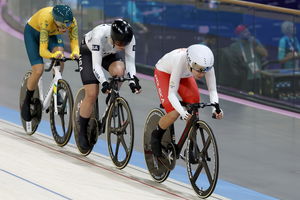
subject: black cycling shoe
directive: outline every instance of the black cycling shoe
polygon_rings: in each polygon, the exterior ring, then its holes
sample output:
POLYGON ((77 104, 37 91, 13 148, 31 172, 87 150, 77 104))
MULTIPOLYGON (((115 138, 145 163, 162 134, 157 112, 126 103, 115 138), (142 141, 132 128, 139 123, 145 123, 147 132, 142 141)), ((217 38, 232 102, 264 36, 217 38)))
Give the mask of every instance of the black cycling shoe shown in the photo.
POLYGON ((79 143, 80 149, 83 149, 81 150, 86 151, 90 149, 91 147, 87 137, 87 134, 85 133, 79 132, 79 143))
POLYGON ((162 147, 161 143, 162 135, 164 134, 159 135, 157 132, 157 130, 154 130, 151 135, 151 148, 154 155, 154 156, 158 157, 162 157, 162 147))
POLYGON ((21 115, 24 121, 28 121, 28 122, 32 120, 32 118, 30 110, 30 103, 27 103, 25 100, 24 102, 21 109, 21 115))

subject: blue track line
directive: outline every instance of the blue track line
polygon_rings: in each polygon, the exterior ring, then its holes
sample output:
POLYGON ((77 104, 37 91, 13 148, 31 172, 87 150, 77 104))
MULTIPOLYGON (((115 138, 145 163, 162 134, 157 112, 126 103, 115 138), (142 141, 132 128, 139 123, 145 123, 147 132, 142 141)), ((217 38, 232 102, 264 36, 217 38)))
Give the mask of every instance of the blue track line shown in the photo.
POLYGON ((38 184, 26 179, 15 174, 0 168, 0 172, 1 171, 12 176, 22 180, 33 185, 38 187, 49 192, 59 196, 65 199, 71 200, 71 198, 69 198, 52 190, 42 186, 38 184))

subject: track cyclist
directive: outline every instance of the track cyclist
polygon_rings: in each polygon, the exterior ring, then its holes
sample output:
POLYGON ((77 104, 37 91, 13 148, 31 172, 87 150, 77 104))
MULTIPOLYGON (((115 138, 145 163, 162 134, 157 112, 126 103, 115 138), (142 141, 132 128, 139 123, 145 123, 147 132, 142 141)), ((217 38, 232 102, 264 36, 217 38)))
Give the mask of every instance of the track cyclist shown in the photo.
MULTIPOLYGON (((183 119, 187 121, 191 118, 191 114, 186 111, 181 105, 176 93, 178 93, 184 103, 200 103, 200 97, 195 79, 198 80, 205 76, 211 103, 218 103, 219 101, 216 86, 215 72, 213 67, 214 61, 214 56, 211 50, 207 46, 200 44, 190 45, 188 48, 176 49, 166 54, 156 63, 156 67, 154 73, 154 79, 160 100, 167 113, 159 121, 156 129, 153 130, 151 137, 151 146, 153 153, 156 157, 162 157, 162 150, 161 141, 164 133, 169 126, 174 123, 179 116, 183 119)), ((211 111, 214 113, 217 119, 223 119, 223 114, 222 110, 219 114, 215 112, 215 108, 211 111)))
MULTIPOLYGON (((43 8, 38 11, 30 18, 25 26, 24 34, 24 38, 26 49, 32 68, 32 74, 29 78, 27 84, 27 90, 25 99, 21 109, 21 114, 22 118, 26 121, 31 121, 32 117, 30 111, 31 99, 38 84, 38 82, 43 73, 44 69, 44 65, 43 58, 64 58, 64 53, 63 42, 61 34, 62 34, 68 31, 72 53, 71 54, 71 59, 79 58, 78 31, 77 23, 73 15, 71 8, 67 5, 57 5, 53 7, 47 7, 43 8)), ((60 71, 63 71, 63 64, 61 63, 60 71)))
POLYGON ((110 94, 111 88, 105 76, 102 67, 112 76, 121 77, 125 75, 125 70, 130 77, 135 79, 135 81, 131 81, 129 85, 133 93, 140 93, 141 89, 138 78, 135 76, 136 72, 135 59, 135 39, 132 28, 128 22, 122 19, 117 19, 111 24, 102 24, 97 26, 85 35, 80 47, 81 59, 80 75, 85 89, 85 96, 80 107, 80 117, 79 121, 80 125, 79 140, 80 147, 84 150, 89 149, 90 145, 87 136, 87 129, 94 103, 95 103, 99 93, 99 82, 102 87, 101 89, 102 93, 110 94), (125 51, 125 64, 120 52, 125 51))

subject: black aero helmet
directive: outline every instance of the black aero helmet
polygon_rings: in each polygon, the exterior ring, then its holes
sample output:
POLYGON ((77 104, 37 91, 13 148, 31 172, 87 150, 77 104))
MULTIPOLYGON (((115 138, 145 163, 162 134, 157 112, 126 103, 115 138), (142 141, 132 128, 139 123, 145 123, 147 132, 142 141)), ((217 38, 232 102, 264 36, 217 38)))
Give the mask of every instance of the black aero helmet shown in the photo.
POLYGON ((114 42, 118 42, 120 45, 125 46, 130 43, 133 37, 133 32, 132 28, 128 22, 122 19, 117 19, 112 23, 111 28, 111 37, 114 42))

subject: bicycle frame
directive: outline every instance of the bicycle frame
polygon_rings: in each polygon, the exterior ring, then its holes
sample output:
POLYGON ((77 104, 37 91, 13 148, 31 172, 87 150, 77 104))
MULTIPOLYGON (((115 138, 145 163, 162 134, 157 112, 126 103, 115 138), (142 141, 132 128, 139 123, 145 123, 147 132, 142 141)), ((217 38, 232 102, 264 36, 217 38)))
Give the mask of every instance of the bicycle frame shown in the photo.
MULTIPOLYGON (((196 120, 197 122, 198 118, 194 112, 193 110, 193 114, 190 120, 187 122, 185 127, 183 131, 177 144, 173 141, 176 146, 176 150, 177 151, 176 153, 178 159, 179 157, 179 155, 189 135, 189 131, 192 126, 195 122, 196 120)), ((171 130, 172 138, 175 138, 173 137, 174 131, 174 127, 172 132, 171 130)))
POLYGON ((39 98, 42 104, 42 109, 43 111, 49 107, 49 105, 51 98, 52 94, 54 97, 54 112, 57 116, 58 112, 57 105, 57 88, 58 80, 62 79, 62 76, 59 70, 58 66, 53 66, 54 74, 55 74, 50 84, 50 86, 47 93, 45 97, 44 96, 43 91, 43 87, 42 76, 40 79, 38 83, 39 94, 40 94, 39 98))

